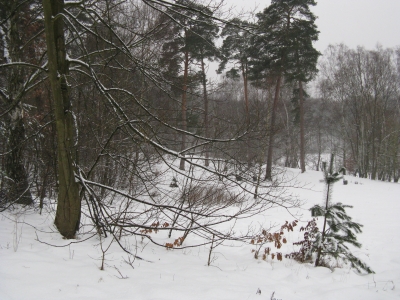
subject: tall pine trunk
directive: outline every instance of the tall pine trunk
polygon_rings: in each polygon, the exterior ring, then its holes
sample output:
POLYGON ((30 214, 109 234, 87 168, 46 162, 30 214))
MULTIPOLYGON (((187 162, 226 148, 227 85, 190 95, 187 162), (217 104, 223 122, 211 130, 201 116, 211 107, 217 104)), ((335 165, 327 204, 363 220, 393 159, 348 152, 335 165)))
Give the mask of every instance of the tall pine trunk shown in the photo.
POLYGON ((300 162, 301 172, 303 173, 306 171, 305 166, 305 137, 304 110, 304 97, 303 88, 301 80, 299 82, 299 95, 300 125, 300 162))
POLYGON ((266 169, 265 180, 272 180, 272 162, 274 146, 275 129, 276 117, 277 110, 280 91, 282 79, 282 75, 280 74, 279 74, 277 79, 274 98, 273 103, 271 114, 269 138, 267 161, 266 169))
MULTIPOLYGON (((205 69, 204 59, 202 57, 201 59, 202 79, 203 90, 204 106, 204 130, 205 138, 209 138, 209 132, 208 107, 209 107, 207 91, 207 83, 205 69)), ((205 166, 209 167, 209 147, 207 143, 205 146, 205 166)))
MULTIPOLYGON (((189 58, 189 54, 187 50, 186 50, 184 54, 185 55, 184 64, 184 75, 183 79, 182 96, 181 112, 182 124, 182 130, 187 131, 187 84, 188 78, 189 58)), ((186 148, 186 134, 182 132, 181 151, 181 155, 185 156, 184 155, 184 151, 186 148)), ((180 164, 180 170, 185 170, 185 159, 181 157, 180 164)))
POLYGON ((48 60, 48 74, 51 86, 52 98, 54 104, 56 128, 57 140, 57 166, 58 172, 57 176, 59 186, 55 224, 60 233, 66 238, 70 239, 74 238, 79 227, 81 211, 81 204, 79 194, 79 186, 74 177, 76 152, 73 133, 74 127, 71 104, 68 91, 68 85, 66 77, 69 70, 66 58, 64 30, 63 18, 59 15, 63 12, 64 6, 64 0, 43 0, 44 17, 48 60))

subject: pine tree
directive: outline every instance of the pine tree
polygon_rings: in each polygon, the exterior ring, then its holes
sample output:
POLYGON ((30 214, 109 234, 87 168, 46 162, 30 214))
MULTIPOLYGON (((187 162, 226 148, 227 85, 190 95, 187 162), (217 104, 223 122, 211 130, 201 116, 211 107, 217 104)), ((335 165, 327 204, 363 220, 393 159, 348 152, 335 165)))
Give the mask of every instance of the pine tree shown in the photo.
POLYGON ((280 89, 283 82, 283 78, 288 81, 297 81, 299 86, 300 112, 300 126, 301 162, 302 172, 305 172, 304 132, 303 105, 303 88, 302 83, 310 80, 316 72, 316 65, 319 54, 319 52, 313 48, 313 42, 318 39, 318 32, 315 22, 316 18, 309 8, 316 5, 315 0, 273 0, 270 6, 265 9, 262 13, 257 14, 258 22, 258 33, 253 40, 253 48, 252 52, 253 60, 253 72, 273 77, 276 81, 274 101, 272 106, 270 126, 269 141, 265 179, 272 180, 272 159, 274 147, 275 124, 277 105, 279 99, 280 89))
POLYGON ((249 123, 249 110, 248 87, 250 44, 251 37, 250 29, 253 25, 251 23, 235 18, 230 21, 222 30, 221 35, 224 39, 221 48, 222 59, 221 60, 218 71, 220 74, 225 69, 226 65, 229 61, 234 61, 234 66, 226 72, 226 77, 235 79, 239 77, 239 73, 241 73, 243 79, 244 95, 245 106, 247 123, 249 123))
POLYGON ((352 221, 351 217, 347 215, 346 208, 353 208, 351 206, 340 203, 331 203, 331 196, 333 184, 342 178, 343 168, 338 172, 333 173, 333 164, 334 156, 332 153, 330 163, 329 170, 326 169, 326 161, 323 166, 324 178, 327 189, 325 202, 325 206, 315 205, 310 209, 313 217, 324 217, 324 223, 322 231, 315 234, 313 242, 313 252, 317 252, 317 257, 315 262, 315 266, 322 266, 327 265, 332 258, 336 261, 341 261, 348 263, 360 273, 365 270, 368 273, 374 273, 369 266, 353 255, 347 245, 350 244, 360 249, 361 245, 357 240, 356 234, 362 232, 361 228, 363 225, 352 221))
MULTIPOLYGON (((212 18, 214 12, 209 8, 202 5, 197 5, 197 9, 203 13, 197 15, 197 21, 194 25, 193 30, 194 34, 191 42, 193 45, 192 58, 200 63, 201 71, 201 82, 203 89, 204 111, 204 138, 210 138, 209 129, 209 104, 207 88, 207 82, 205 64, 205 60, 213 61, 219 56, 218 49, 215 45, 215 41, 218 37, 219 27, 212 18)), ((205 166, 209 166, 209 146, 205 145, 205 166)))
MULTIPOLYGON (((175 0, 175 6, 167 12, 171 19, 171 27, 168 34, 170 39, 166 41, 163 47, 163 57, 160 62, 168 67, 169 76, 178 77, 180 73, 184 73, 179 84, 181 86, 180 90, 182 95, 181 110, 181 130, 188 131, 187 100, 187 92, 190 82, 190 67, 196 61, 200 62, 202 71, 201 72, 205 110, 205 115, 204 119, 206 131, 204 135, 208 137, 207 125, 208 121, 208 102, 206 86, 205 67, 204 60, 213 58, 217 56, 217 49, 214 45, 214 40, 217 37, 219 29, 212 18, 213 12, 206 6, 199 4, 192 0, 175 0)), ((183 157, 187 145, 186 136, 183 132, 181 144, 181 153, 183 157)), ((180 170, 185 170, 185 159, 181 157, 180 166, 180 170)))

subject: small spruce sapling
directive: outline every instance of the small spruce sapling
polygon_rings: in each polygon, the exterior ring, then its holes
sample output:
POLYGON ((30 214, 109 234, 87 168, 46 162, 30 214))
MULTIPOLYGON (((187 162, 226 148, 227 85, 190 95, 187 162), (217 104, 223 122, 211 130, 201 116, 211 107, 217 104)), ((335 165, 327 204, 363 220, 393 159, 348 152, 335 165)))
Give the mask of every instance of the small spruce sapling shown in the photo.
POLYGON ((351 208, 351 206, 340 203, 330 203, 333 184, 341 179, 344 168, 337 172, 333 173, 333 162, 334 156, 332 153, 330 162, 329 171, 326 167, 326 161, 323 165, 324 178, 327 189, 325 202, 325 206, 315 205, 310 209, 313 217, 324 217, 324 222, 322 232, 318 232, 314 237, 313 246, 314 250, 317 254, 315 266, 320 266, 327 265, 329 259, 333 258, 337 261, 350 262, 351 266, 359 272, 365 271, 368 273, 375 273, 366 264, 352 254, 346 244, 350 244, 360 249, 361 245, 357 240, 356 234, 362 232, 361 228, 363 225, 353 222, 346 212, 346 208, 351 208))

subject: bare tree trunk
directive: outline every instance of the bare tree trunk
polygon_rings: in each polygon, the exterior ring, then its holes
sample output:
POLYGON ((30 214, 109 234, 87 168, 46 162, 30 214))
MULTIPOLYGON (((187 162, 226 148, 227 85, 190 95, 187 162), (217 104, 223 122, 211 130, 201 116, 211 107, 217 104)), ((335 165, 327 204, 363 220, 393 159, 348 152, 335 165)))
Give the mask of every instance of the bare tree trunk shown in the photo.
POLYGON ((301 172, 303 173, 306 171, 305 166, 305 142, 304 115, 304 98, 302 82, 300 80, 299 83, 299 94, 300 122, 300 162, 301 172))
POLYGON ((318 146, 318 157, 317 162, 316 171, 318 171, 320 170, 320 166, 322 150, 322 140, 321 133, 321 129, 320 127, 316 130, 318 130, 317 142, 318 146))
MULTIPOLYGON (((186 112, 187 114, 187 87, 188 75, 189 59, 189 55, 188 51, 185 51, 184 70, 184 74, 182 92, 181 116, 182 118, 182 130, 186 131, 187 129, 187 117, 186 112)), ((182 133, 181 150, 182 151, 184 151, 186 147, 186 134, 182 133)), ((185 159, 181 157, 180 164, 180 170, 185 170, 185 159)), ((184 155, 183 152, 182 155, 184 155)))
MULTIPOLYGON (((208 109, 208 105, 209 107, 207 91, 206 80, 205 66, 203 58, 201 60, 201 66, 203 78, 202 79, 203 88, 204 108, 204 129, 205 137, 209 139, 209 130, 208 109)), ((209 148, 208 144, 206 144, 205 149, 205 166, 209 167, 209 148)))
POLYGON ((243 63, 242 65, 242 72, 244 88, 244 97, 245 103, 246 117, 247 125, 249 125, 250 121, 249 111, 249 107, 248 90, 248 84, 247 69, 245 65, 243 63))
POLYGON ((54 103, 55 116, 57 139, 57 150, 58 180, 59 184, 57 206, 55 221, 56 227, 63 236, 69 239, 74 238, 79 227, 81 211, 81 203, 79 195, 79 187, 74 177, 75 165, 75 149, 73 133, 74 126, 70 100, 68 92, 68 86, 66 77, 69 69, 66 57, 63 19, 59 14, 63 12, 64 6, 64 0, 43 0, 44 17, 48 60, 48 74, 51 86, 52 94, 52 99, 54 103))
POLYGON ((265 180, 272 180, 272 160, 273 154, 275 129, 276 115, 281 85, 282 80, 282 76, 283 75, 279 74, 277 79, 275 93, 274 98, 271 115, 270 129, 269 136, 269 141, 267 159, 266 172, 265 176, 265 180))

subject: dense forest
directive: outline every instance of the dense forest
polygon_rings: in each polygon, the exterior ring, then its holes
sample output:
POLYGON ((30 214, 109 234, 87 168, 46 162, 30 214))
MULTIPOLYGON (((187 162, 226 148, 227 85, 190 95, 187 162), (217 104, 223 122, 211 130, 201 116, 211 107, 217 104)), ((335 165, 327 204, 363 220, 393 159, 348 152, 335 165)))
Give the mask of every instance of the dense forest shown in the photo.
POLYGON ((73 239, 81 228, 82 213, 91 219, 94 229, 100 235, 138 235, 151 239, 150 230, 180 231, 183 238, 175 246, 179 246, 191 231, 210 240, 247 237, 219 231, 217 224, 258 213, 275 205, 289 208, 298 204, 282 192, 281 167, 319 170, 327 153, 335 153, 337 165, 360 177, 397 182, 400 176, 399 148, 400 128, 400 49, 364 48, 351 49, 343 45, 332 45, 322 54, 313 47, 319 33, 311 7, 317 4, 314 0, 273 0, 270 5, 255 15, 254 22, 231 14, 226 3, 195 0, 83 0, 79 1, 49 0, 0 0, 0 56, 0 157, 1 211, 17 203, 37 206, 56 205, 55 226, 64 237, 73 239), (180 183, 171 174, 168 185, 179 188, 179 193, 164 192, 160 178, 163 173, 184 175, 185 181, 180 183), (208 70, 211 66, 221 74, 218 79, 208 70), (228 215, 224 209, 232 206, 239 208, 228 215), (241 193, 231 193, 231 186, 241 187, 241 193), (204 172, 200 180, 194 173, 194 169, 204 172), (250 195, 252 201, 244 201, 250 195))

